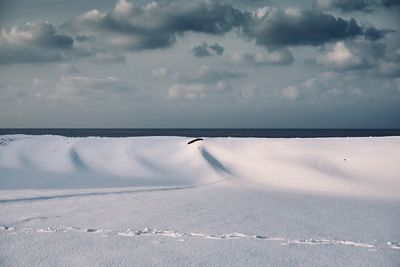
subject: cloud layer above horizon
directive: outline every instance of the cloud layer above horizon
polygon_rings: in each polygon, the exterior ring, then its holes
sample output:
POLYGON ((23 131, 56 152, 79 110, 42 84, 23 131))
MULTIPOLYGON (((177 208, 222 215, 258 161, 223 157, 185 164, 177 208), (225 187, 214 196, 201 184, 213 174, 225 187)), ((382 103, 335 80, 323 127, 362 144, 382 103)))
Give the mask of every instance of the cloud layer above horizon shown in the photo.
POLYGON ((32 0, 23 0, 16 8, 11 0, 2 2, 3 9, 15 14, 0 21, 0 127, 290 127, 395 128, 400 127, 400 50, 400 2, 393 0, 366 0, 354 1, 318 0, 302 3, 295 1, 182 1, 178 0, 138 1, 118 0, 112 6, 103 1, 87 1, 92 8, 85 10, 78 1, 67 2, 58 0, 51 4, 45 2, 28 16, 25 9, 32 5, 32 0))

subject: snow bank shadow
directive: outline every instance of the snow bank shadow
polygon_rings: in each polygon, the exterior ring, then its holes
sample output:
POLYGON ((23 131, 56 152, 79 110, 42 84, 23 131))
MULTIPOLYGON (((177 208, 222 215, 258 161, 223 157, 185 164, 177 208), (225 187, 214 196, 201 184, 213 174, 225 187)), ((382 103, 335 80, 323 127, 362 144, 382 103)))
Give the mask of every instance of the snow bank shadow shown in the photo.
POLYGON ((176 187, 155 188, 135 189, 131 189, 119 191, 108 191, 92 192, 88 192, 64 194, 51 195, 41 196, 37 196, 21 198, 9 199, 0 199, 0 204, 5 204, 23 202, 40 201, 58 199, 63 199, 79 197, 107 196, 126 194, 143 193, 156 192, 169 191, 184 190, 190 188, 195 188, 193 187, 178 186, 176 187))
POLYGON ((16 138, 0 138, 0 146, 5 146, 12 142, 16 140, 16 138))
POLYGON ((128 151, 128 155, 135 161, 136 161, 141 165, 145 166, 146 168, 155 172, 166 174, 166 170, 162 168, 154 162, 154 160, 149 159, 139 154, 132 150, 133 151, 128 151))
POLYGON ((230 170, 226 167, 216 158, 211 154, 204 148, 201 148, 201 153, 203 157, 212 168, 219 173, 226 173, 231 175, 232 174, 230 170))
POLYGON ((310 169, 320 173, 323 174, 330 176, 328 177, 333 177, 337 179, 346 180, 353 180, 357 179, 356 177, 347 172, 342 169, 340 163, 342 162, 333 163, 327 160, 318 159, 312 158, 302 158, 301 160, 297 160, 297 164, 298 163, 310 169))
POLYGON ((83 171, 88 171, 89 169, 88 167, 83 161, 77 152, 73 147, 70 151, 70 158, 73 164, 76 168, 77 169, 83 171))

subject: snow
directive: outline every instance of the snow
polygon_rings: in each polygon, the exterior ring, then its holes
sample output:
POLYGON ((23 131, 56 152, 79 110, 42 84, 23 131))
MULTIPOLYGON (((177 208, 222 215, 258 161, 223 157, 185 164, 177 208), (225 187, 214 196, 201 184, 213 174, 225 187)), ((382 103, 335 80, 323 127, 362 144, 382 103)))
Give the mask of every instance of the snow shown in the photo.
POLYGON ((400 234, 400 137, 271 139, 265 138, 209 138, 187 145, 190 138, 168 137, 102 138, 98 137, 76 138, 54 136, 0 135, 0 266, 91 266, 95 265, 148 266, 206 265, 221 266, 296 266, 398 266, 400 262, 399 246, 400 234))

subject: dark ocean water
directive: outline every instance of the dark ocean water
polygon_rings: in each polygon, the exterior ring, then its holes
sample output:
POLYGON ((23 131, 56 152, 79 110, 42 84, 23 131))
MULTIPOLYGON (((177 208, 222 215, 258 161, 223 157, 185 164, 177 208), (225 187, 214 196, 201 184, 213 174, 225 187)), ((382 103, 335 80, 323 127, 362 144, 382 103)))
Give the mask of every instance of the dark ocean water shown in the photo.
POLYGON ((196 137, 261 137, 278 138, 311 137, 357 137, 380 136, 400 136, 400 129, 125 129, 118 129, 114 128, 104 129, 76 129, 68 128, 46 129, 42 128, 38 129, 25 129, 19 128, 17 129, 0 129, 0 135, 11 134, 43 135, 45 134, 58 135, 70 137, 86 137, 90 136, 111 137, 153 136, 173 136, 196 137))

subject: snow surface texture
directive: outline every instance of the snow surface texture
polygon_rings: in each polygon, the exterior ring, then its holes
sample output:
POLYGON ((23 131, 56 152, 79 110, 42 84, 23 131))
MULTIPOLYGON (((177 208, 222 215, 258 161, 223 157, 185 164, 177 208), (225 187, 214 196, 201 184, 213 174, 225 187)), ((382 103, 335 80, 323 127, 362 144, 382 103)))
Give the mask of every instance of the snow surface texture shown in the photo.
POLYGON ((205 266, 400 266, 400 137, 368 138, 261 139, 255 138, 209 138, 187 145, 190 138, 174 137, 98 138, 70 138, 54 136, 7 135, 0 138, 0 266, 112 266, 116 265, 129 266, 205 266))

